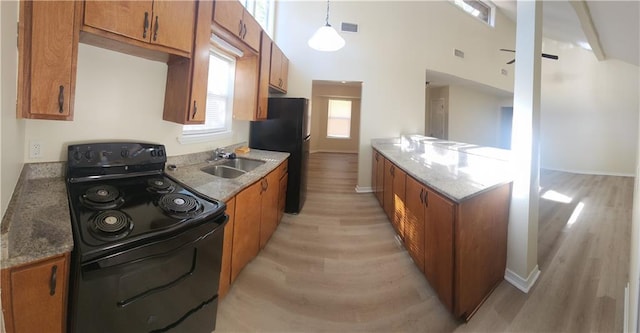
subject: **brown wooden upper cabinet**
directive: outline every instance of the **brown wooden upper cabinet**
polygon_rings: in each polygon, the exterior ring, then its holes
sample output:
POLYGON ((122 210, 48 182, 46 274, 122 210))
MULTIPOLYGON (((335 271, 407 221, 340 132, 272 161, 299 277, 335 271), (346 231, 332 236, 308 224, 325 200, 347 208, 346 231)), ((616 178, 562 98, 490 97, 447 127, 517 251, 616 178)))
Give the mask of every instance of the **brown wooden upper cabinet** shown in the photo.
POLYGON ((212 1, 198 1, 197 6, 195 35, 194 42, 194 49, 190 58, 171 56, 167 63, 168 67, 163 116, 163 120, 184 124, 204 124, 205 120, 210 50, 211 25, 213 5, 212 1))
POLYGON ((258 97, 256 115, 255 119, 267 119, 269 90, 270 70, 270 63, 271 59, 270 54, 272 45, 272 41, 266 32, 263 31, 262 33, 260 57, 260 61, 258 89, 258 97))
POLYGON ((288 59, 276 44, 272 42, 271 55, 270 78, 269 83, 271 88, 276 92, 286 93, 288 84, 288 59))
POLYGON ((260 26, 250 13, 246 11, 243 5, 238 0, 233 0, 229 1, 216 1, 213 18, 213 21, 241 40, 248 46, 256 52, 260 51, 261 34, 262 30, 260 26))
POLYGON ((195 1, 108 1, 86 0, 84 7, 83 31, 127 43, 131 43, 144 47, 145 43, 170 49, 156 49, 169 53, 183 55, 189 55, 193 45, 194 27, 196 6, 195 1))
POLYGON ((78 15, 74 1, 21 1, 18 34, 19 69, 18 78, 18 100, 17 111, 18 117, 38 119, 73 120, 73 111, 79 29, 76 24, 78 15))

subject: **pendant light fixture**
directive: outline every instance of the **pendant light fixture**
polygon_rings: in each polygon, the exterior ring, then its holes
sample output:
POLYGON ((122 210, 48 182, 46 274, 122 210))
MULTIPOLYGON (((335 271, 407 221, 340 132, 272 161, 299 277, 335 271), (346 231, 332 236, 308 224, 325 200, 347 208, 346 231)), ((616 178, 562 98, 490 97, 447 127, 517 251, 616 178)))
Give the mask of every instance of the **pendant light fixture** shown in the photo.
POLYGON ((319 28, 309 40, 308 45, 312 48, 319 51, 325 51, 329 52, 336 51, 340 49, 345 46, 345 41, 329 23, 329 0, 327 0, 327 10, 325 22, 325 25, 319 28))

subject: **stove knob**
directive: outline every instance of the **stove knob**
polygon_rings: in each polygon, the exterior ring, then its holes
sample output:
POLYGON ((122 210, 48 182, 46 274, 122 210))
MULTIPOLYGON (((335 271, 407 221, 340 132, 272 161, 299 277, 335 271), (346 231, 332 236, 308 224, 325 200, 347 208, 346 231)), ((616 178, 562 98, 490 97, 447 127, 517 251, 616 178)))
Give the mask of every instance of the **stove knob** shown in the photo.
POLYGON ((85 157, 87 160, 91 160, 94 154, 93 151, 89 151, 91 150, 85 152, 85 157))
POLYGON ((164 156, 164 152, 161 148, 159 151, 158 149, 158 156, 160 156, 160 157, 164 156))
POLYGON ((151 150, 150 154, 152 157, 156 157, 157 153, 156 150, 151 150))
POLYGON ((76 161, 80 161, 82 157, 82 155, 80 151, 75 151, 73 154, 73 159, 76 161))
POLYGON ((120 154, 122 156, 120 157, 127 158, 129 155, 129 151, 127 150, 122 150, 120 154))

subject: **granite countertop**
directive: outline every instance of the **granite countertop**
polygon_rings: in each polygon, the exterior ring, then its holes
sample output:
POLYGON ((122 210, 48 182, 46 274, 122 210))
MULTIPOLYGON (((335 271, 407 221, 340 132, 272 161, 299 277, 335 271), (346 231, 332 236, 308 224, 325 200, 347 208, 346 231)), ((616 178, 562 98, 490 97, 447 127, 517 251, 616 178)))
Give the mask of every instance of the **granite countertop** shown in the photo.
POLYGON ((187 159, 179 158, 169 158, 167 165, 166 174, 205 196, 226 202, 243 189, 259 180, 273 170, 289 157, 289 153, 268 151, 252 149, 247 153, 239 153, 236 157, 260 160, 267 162, 248 172, 236 178, 228 179, 217 177, 199 170, 203 167, 223 162, 222 160, 214 162, 206 162, 211 156, 210 152, 205 155, 199 156, 193 155, 187 159), (172 171, 168 166, 172 164, 178 166, 172 171))
MULTIPOLYGON (((64 173, 65 163, 61 162, 43 163, 25 164, 2 222, 0 233, 0 268, 7 268, 69 252, 73 249, 73 238, 64 173)), ((167 165, 177 165, 175 170, 166 170, 167 175, 172 177, 204 195, 222 201, 226 201, 245 188, 269 173, 289 157, 288 153, 252 150, 237 157, 264 160, 264 164, 249 172, 234 179, 225 179, 210 175, 200 170, 201 167, 214 164, 205 161, 211 157, 211 151, 174 157, 168 157, 167 165)))
POLYGON ((57 162, 55 163, 47 163, 25 164, 2 222, 2 229, 0 233, 1 253, 1 267, 6 268, 38 260, 72 251, 73 241, 68 204, 66 185, 63 177, 64 163, 57 162))
POLYGON ((501 149, 438 139, 419 135, 410 135, 398 138, 372 139, 372 147, 378 151, 385 157, 411 176, 456 202, 461 202, 481 193, 503 184, 511 182, 513 178, 509 163, 510 151, 501 149))

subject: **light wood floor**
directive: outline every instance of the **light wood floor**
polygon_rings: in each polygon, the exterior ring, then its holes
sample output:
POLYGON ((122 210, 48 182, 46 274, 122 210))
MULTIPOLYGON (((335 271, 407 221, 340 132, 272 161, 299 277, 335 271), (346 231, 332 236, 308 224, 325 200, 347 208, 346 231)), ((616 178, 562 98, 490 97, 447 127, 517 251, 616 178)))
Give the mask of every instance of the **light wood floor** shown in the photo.
POLYGON ((524 294, 504 280, 467 324, 458 322, 446 311, 405 250, 394 240, 394 231, 372 193, 356 194, 357 155, 317 153, 310 156, 308 199, 300 215, 286 215, 265 248, 241 273, 226 297, 219 305, 216 332, 357 332, 507 332, 530 331, 555 332, 620 332, 622 328, 624 287, 628 278, 629 249, 633 178, 625 177, 581 175, 544 170, 541 175, 542 194, 549 189, 566 196, 565 203, 540 199, 539 250, 540 278, 529 294, 524 294), (567 223, 578 204, 584 208, 572 224, 567 223))

